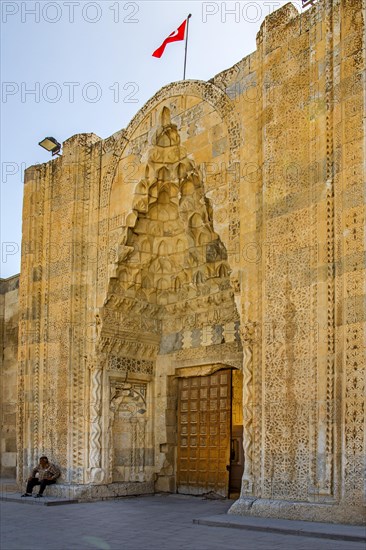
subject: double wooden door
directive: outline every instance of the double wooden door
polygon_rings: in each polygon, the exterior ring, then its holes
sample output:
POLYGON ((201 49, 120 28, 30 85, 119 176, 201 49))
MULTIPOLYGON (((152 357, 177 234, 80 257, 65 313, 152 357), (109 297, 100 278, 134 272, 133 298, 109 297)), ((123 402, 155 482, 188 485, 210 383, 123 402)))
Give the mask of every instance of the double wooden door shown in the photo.
POLYGON ((200 495, 198 494, 215 493, 227 498, 229 487, 230 451, 231 423, 231 369, 225 369, 210 375, 179 379, 178 419, 177 488, 179 493, 200 495))

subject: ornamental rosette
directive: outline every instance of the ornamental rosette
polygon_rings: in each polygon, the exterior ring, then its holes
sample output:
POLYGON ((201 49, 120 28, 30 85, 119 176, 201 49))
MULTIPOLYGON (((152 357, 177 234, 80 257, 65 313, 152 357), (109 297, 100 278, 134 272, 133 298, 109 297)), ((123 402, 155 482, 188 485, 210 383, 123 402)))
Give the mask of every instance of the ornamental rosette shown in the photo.
POLYGON ((240 329, 240 333, 241 339, 243 344, 247 344, 249 345, 253 344, 256 339, 257 331, 257 327, 258 323, 256 322, 248 321, 248 322, 241 326, 240 329))

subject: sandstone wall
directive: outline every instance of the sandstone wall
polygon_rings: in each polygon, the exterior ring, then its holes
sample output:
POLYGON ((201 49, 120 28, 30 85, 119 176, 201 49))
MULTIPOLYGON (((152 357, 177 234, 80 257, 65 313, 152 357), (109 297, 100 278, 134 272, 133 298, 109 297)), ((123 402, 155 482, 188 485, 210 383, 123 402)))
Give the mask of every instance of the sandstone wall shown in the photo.
POLYGON ((1 345, 1 413, 1 477, 15 477, 16 473, 16 422, 17 400, 17 364, 18 342, 18 300, 19 274, 9 278, 0 280, 0 323, 1 345))
POLYGON ((92 134, 75 136, 65 142, 62 157, 26 172, 23 224, 23 248, 20 291, 19 416, 18 448, 19 476, 23 476, 38 453, 46 453, 62 465, 64 482, 101 485, 111 482, 111 431, 116 406, 123 406, 121 379, 131 372, 137 385, 128 390, 150 405, 145 434, 149 458, 146 484, 163 471, 165 487, 174 487, 174 437, 171 416, 174 404, 169 388, 178 368, 225 361, 243 370, 243 413, 245 466, 241 496, 231 512, 350 522, 362 521, 364 502, 364 374, 365 272, 363 163, 365 138, 364 123, 364 1, 322 0, 301 16, 290 3, 266 18, 257 36, 257 51, 207 82, 185 81, 164 86, 137 114, 127 128, 103 141, 92 134), (187 289, 181 288, 174 270, 174 288, 166 284, 168 236, 177 229, 163 226, 176 208, 192 246, 187 289), (149 220, 159 222, 167 241, 157 251, 151 280, 156 281, 157 296, 142 312, 135 304, 150 293, 142 267, 162 235, 143 232, 149 220), (203 306, 213 278, 229 278, 230 296, 223 306, 203 306), (211 256, 198 266, 203 246, 212 245, 214 235, 228 265, 211 265, 211 256), (160 348, 157 331, 161 305, 169 312, 169 329, 160 348), (177 189, 176 196, 164 196, 164 186, 177 189), (177 290, 178 303, 169 302, 172 289, 177 290), (183 196, 190 183, 193 190, 188 197, 183 196), (230 302, 230 319, 223 313, 230 302))
MULTIPOLYGON (((41 454, 45 454, 61 465, 65 480, 82 475, 72 463, 73 458, 78 457, 79 463, 85 464, 86 442, 84 438, 83 420, 85 416, 85 403, 83 397, 86 385, 87 371, 85 367, 84 348, 87 337, 87 323, 84 303, 87 289, 85 283, 88 248, 85 244, 89 239, 84 233, 93 214, 91 201, 92 187, 90 180, 91 146, 98 138, 92 134, 73 138, 64 143, 63 157, 48 164, 28 169, 26 173, 24 193, 21 279, 19 295, 21 336, 19 350, 19 424, 18 443, 19 457, 18 464, 20 477, 26 476, 30 466, 41 454), (73 421, 82 426, 79 431, 73 427, 73 421)), ((91 241, 90 250, 94 247, 91 241)))
MULTIPOLYGON (((365 501, 362 485, 355 489, 355 479, 362 476, 365 458, 363 433, 365 344, 363 331, 365 311, 364 210, 365 197, 362 176, 365 138, 364 123, 364 81, 365 53, 363 39, 365 3, 322 1, 300 18, 289 4, 265 20, 257 38, 257 119, 260 123, 258 158, 260 178, 257 218, 257 232, 261 258, 258 265, 261 288, 257 288, 260 307, 257 314, 261 329, 253 361, 254 419, 251 429, 254 479, 263 501, 254 505, 253 513, 259 512, 260 506, 268 513, 265 499, 284 499, 329 504, 342 500, 344 517, 359 516, 365 501), (347 510, 347 506, 354 506, 356 511, 347 510)), ((297 513, 297 508, 291 505, 289 515, 297 513)))

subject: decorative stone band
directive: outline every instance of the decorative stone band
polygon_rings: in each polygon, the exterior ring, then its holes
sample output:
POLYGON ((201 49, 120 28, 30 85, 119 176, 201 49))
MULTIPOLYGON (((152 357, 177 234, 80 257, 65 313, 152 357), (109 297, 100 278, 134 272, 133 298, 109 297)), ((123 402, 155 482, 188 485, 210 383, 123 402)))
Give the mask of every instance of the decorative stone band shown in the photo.
POLYGON ((221 325, 205 326, 201 328, 188 329, 180 332, 167 334, 162 336, 160 346, 160 354, 167 354, 186 349, 211 346, 214 345, 235 342, 240 342, 239 326, 241 324, 238 320, 221 325))
POLYGON ((242 496, 250 495, 253 491, 253 400, 253 345, 255 341, 257 324, 249 321, 240 328, 241 338, 243 349, 243 443, 245 458, 245 463, 242 481, 242 496))
POLYGON ((252 388, 253 372, 252 347, 248 343, 244 343, 243 348, 243 443, 245 458, 245 463, 242 481, 242 494, 244 495, 251 494, 253 490, 253 480, 252 465, 253 461, 252 457, 253 437, 253 395, 252 388))
POLYGON ((90 407, 90 436, 89 459, 89 465, 90 481, 96 483, 101 483, 103 480, 103 472, 101 468, 101 402, 102 386, 101 382, 102 376, 102 367, 93 367, 91 370, 90 407))
POLYGON ((110 356, 108 362, 107 371, 127 372, 126 371, 133 373, 153 375, 153 370, 154 362, 149 360, 137 359, 126 357, 110 356))

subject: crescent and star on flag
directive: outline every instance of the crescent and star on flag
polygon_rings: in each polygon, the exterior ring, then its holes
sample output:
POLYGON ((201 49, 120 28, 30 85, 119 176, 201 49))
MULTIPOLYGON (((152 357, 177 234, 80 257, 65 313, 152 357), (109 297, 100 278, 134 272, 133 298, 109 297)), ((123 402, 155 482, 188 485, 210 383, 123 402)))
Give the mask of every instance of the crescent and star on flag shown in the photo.
MULTIPOLYGON (((188 34, 188 30, 189 20, 192 16, 190 13, 187 17, 176 30, 172 32, 152 54, 152 56, 157 58, 161 58, 164 52, 167 45, 172 42, 181 41, 185 39, 185 50, 184 65, 183 80, 185 80, 186 68, 187 54, 188 34)), ((302 0, 302 7, 304 8, 309 6, 313 6, 316 0, 302 0)))
POLYGON ((187 54, 188 32, 189 19, 191 18, 191 14, 189 14, 182 24, 166 38, 160 46, 160 47, 155 50, 152 55, 152 56, 160 59, 163 54, 167 45, 172 42, 181 41, 185 39, 185 49, 184 66, 183 81, 185 78, 186 68, 187 54))

